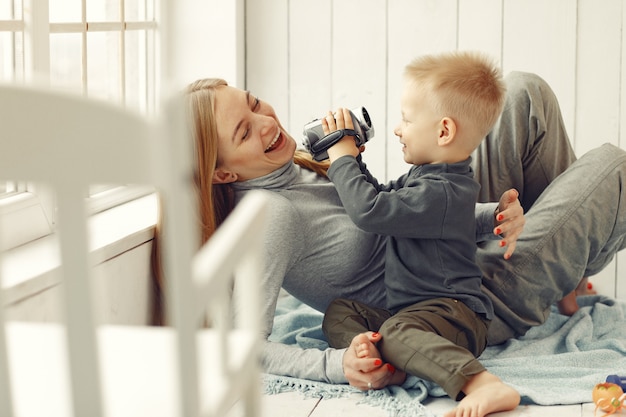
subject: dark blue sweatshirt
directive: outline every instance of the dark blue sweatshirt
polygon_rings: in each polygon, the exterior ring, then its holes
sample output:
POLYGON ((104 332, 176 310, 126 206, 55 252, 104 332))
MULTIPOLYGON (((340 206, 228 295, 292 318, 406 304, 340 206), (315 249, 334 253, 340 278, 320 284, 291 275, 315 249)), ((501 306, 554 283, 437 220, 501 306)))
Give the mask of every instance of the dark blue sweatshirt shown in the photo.
POLYGON ((355 157, 345 156, 334 161, 328 172, 352 221, 360 228, 366 231, 387 236, 385 272, 385 283, 387 290, 387 307, 394 313, 405 307, 427 299, 446 297, 453 298, 463 302, 474 311, 489 319, 493 318, 493 307, 490 300, 480 289, 482 274, 475 262, 476 244, 475 206, 480 185, 474 180, 469 158, 462 162, 451 164, 429 164, 411 167, 407 174, 385 185, 380 185, 355 157))

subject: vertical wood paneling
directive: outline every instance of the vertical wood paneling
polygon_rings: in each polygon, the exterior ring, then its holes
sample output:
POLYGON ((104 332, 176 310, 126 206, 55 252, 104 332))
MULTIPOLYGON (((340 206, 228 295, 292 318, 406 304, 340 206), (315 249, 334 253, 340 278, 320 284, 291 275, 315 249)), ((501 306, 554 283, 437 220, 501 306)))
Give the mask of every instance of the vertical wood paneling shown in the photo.
POLYGON ((546 80, 553 88, 560 102, 565 123, 570 135, 574 135, 576 55, 576 2, 571 0, 504 0, 503 13, 503 68, 505 73, 513 70, 528 71, 536 73, 546 80))
POLYGON ((578 156, 607 141, 617 145, 619 137, 620 101, 622 7, 622 0, 603 0, 602 7, 598 7, 598 2, 594 0, 578 0, 577 62, 575 142, 575 149, 578 156))
MULTIPOLYGON (((581 155, 589 150, 607 142, 617 145, 619 140, 621 54, 622 0, 604 0, 600 8, 595 0, 578 0, 578 6, 577 55, 576 109, 575 132, 574 142, 577 155, 581 155)), ((592 278, 593 284, 601 294, 615 295, 615 275, 618 261, 614 259, 605 269, 592 278)))
POLYGON ((296 0, 289 3, 289 20, 291 24, 289 30, 289 98, 289 123, 284 125, 300 145, 303 125, 320 116, 330 108, 332 91, 331 86, 332 51, 333 41, 331 0, 320 0, 313 2, 305 2, 296 0))
POLYGON ((620 48, 614 52, 620 54, 620 85, 619 89, 620 93, 620 109, 619 132, 618 144, 624 149, 626 149, 626 29, 626 5, 624 0, 621 1, 622 9, 620 14, 621 18, 621 25, 620 48))
POLYGON ((502 46, 502 6, 503 0, 464 0, 459 2, 458 35, 458 48, 461 50, 476 50, 481 51, 489 55, 499 62, 501 62, 502 46))
POLYGON ((218 0, 195 0, 187 2, 180 2, 176 7, 180 22, 177 26, 176 39, 176 45, 194 45, 189 48, 182 48, 178 47, 168 54, 171 75, 169 77, 175 88, 181 88, 193 80, 208 77, 217 77, 226 79, 229 84, 243 87, 245 80, 244 70, 245 62, 243 44, 244 29, 240 23, 244 21, 243 10, 243 0, 225 2, 218 0), (205 16, 203 25, 185 24, 190 21, 194 21, 195 16, 205 16))
POLYGON ((255 0, 246 2, 246 87, 262 99, 270 103, 283 123, 288 123, 289 96, 288 79, 289 81, 288 42, 289 27, 292 23, 288 20, 288 0, 255 0))
POLYGON ((367 144, 364 159, 372 174, 382 181, 386 180, 386 138, 393 135, 386 123, 387 76, 386 72, 387 48, 386 2, 378 0, 334 0, 333 5, 333 21, 332 76, 331 83, 333 91, 332 98, 332 110, 339 106, 351 108, 365 106, 371 117, 375 132, 374 138, 367 144))
MULTIPOLYGON (((620 117, 619 138, 618 142, 621 148, 626 149, 626 73, 626 48, 626 31, 622 30, 620 39, 621 43, 619 50, 620 54, 620 85, 619 89, 620 93, 620 117)), ((626 267, 626 251, 620 251, 617 256, 617 262, 615 286, 615 296, 621 299, 626 299, 626 267)), ((621 22, 622 28, 626 28, 626 8, 622 1, 621 22)))
MULTIPOLYGON (((402 85, 402 73, 405 66, 414 58, 420 55, 452 50, 456 50, 457 30, 457 0, 395 0, 389 2, 388 23, 388 110, 387 110, 390 132, 400 120, 400 97, 402 85)), ((389 179, 394 179, 407 171, 408 165, 404 162, 402 153, 397 138, 390 133, 388 140, 388 166, 387 170, 389 179)))

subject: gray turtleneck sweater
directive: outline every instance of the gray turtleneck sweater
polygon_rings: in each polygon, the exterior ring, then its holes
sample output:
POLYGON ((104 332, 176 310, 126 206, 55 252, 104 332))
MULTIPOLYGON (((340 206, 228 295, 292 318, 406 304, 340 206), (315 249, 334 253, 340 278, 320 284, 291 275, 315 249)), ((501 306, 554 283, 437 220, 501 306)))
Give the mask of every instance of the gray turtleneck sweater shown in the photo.
MULTIPOLYGON (((385 307, 384 269, 386 242, 385 237, 363 231, 354 225, 343 207, 332 182, 294 164, 290 163, 267 175, 248 181, 234 183, 237 200, 241 199, 247 190, 258 189, 268 190, 270 211, 265 238, 264 253, 266 266, 262 286, 265 293, 262 315, 264 326, 263 339, 269 338, 273 324, 276 305, 281 286, 295 297, 319 311, 324 312, 329 303, 336 298, 341 297, 359 300, 372 306, 385 307)), ((345 349, 329 349, 322 351, 267 341, 263 349, 262 360, 264 372, 332 383, 347 383, 342 368, 342 359, 345 349)), ((493 239, 493 213, 497 204, 477 204, 477 240, 493 239)))

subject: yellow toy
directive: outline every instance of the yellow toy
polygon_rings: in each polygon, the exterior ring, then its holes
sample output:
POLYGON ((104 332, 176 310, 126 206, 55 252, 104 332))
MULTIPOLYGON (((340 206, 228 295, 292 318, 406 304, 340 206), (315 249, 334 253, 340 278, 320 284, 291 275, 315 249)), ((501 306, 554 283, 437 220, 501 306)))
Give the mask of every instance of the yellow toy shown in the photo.
POLYGON ((626 408, 626 396, 620 386, 613 383, 605 382, 596 384, 592 392, 592 399, 596 407, 594 411, 594 416, 598 408, 607 413, 603 417, 608 416, 626 408))

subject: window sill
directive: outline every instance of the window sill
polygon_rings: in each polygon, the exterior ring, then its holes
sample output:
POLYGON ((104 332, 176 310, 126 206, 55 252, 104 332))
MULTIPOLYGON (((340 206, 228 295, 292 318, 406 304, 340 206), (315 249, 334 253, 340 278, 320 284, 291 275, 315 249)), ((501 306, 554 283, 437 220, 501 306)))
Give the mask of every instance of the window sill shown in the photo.
MULTIPOLYGON (((152 194, 93 215, 89 221, 90 238, 89 249, 94 265, 104 262, 152 239, 158 214, 156 194, 152 194)), ((2 253, 1 275, 4 292, 4 305, 11 304, 56 285, 60 282, 59 270, 60 258, 57 236, 51 234, 27 244, 2 253)))

